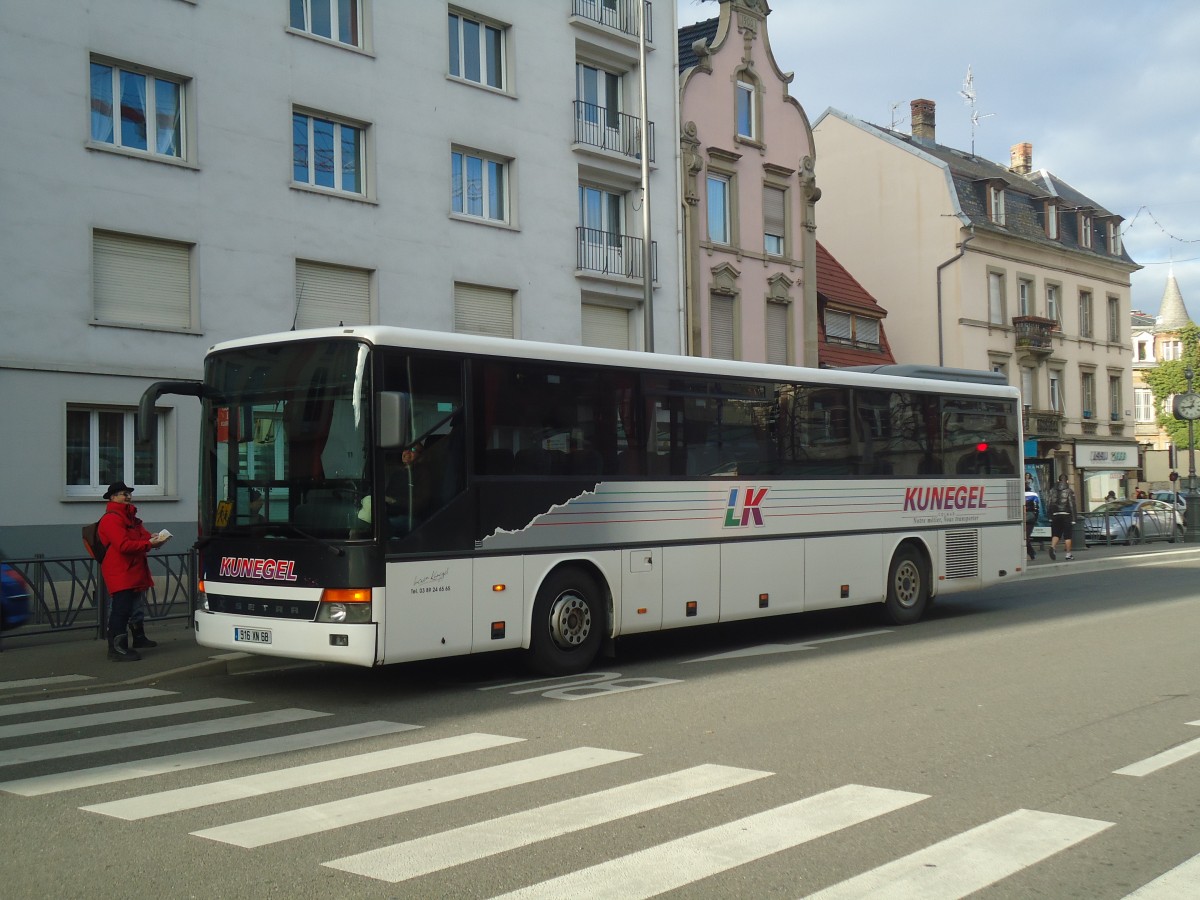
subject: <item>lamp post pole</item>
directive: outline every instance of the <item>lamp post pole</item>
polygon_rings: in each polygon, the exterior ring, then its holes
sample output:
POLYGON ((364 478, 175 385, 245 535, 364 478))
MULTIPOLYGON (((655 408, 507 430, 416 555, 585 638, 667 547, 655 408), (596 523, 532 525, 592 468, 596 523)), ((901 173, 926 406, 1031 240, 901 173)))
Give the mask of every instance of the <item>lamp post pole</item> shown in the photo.
MULTIPOLYGON (((1186 504, 1184 512, 1185 543, 1200 543, 1200 494, 1197 490, 1194 435, 1194 418, 1188 418, 1188 448, 1189 460, 1188 483, 1186 494, 1186 504)), ((1185 370, 1185 377, 1187 384, 1187 395, 1193 395, 1194 369, 1189 365, 1185 370)))

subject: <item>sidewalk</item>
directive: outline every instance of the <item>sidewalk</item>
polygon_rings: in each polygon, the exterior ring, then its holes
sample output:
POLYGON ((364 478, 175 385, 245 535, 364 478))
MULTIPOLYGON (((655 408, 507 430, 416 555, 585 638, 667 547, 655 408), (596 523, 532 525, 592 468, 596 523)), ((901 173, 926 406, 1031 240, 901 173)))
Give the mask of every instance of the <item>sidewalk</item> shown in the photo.
MULTIPOLYGON (((314 664, 300 661, 238 653, 223 653, 196 645, 193 632, 184 620, 177 619, 151 624, 149 635, 159 646, 142 651, 142 661, 123 663, 109 662, 104 641, 93 638, 90 632, 75 632, 0 639, 0 700, 46 696, 62 691, 150 684, 185 672, 218 674, 314 664)), ((1076 549, 1074 561, 1065 561, 1065 550, 1060 543, 1056 562, 1049 559, 1047 540, 1041 548, 1035 541, 1036 558, 1028 563, 1020 578, 1034 580, 1061 575, 1182 560, 1200 560, 1200 545, 1158 543, 1128 547, 1095 545, 1085 550, 1076 549)))

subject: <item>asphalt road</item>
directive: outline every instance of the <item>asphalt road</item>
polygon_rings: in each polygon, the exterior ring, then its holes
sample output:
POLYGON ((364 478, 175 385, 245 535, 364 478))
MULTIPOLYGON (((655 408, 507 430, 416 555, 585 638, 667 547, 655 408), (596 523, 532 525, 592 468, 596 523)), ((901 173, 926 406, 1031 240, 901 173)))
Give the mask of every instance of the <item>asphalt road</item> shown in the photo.
POLYGON ((946 599, 917 627, 886 628, 865 609, 625 640, 597 671, 574 679, 532 680, 512 657, 490 657, 367 671, 303 666, 227 674, 202 666, 148 683, 0 698, 0 819, 6 897, 492 897, 512 892, 537 897, 859 897, 1122 898, 1146 886, 1139 899, 1200 896, 1200 607, 1196 588, 1200 559, 1163 554, 1150 565, 1078 566, 1059 578, 1031 577, 966 597, 946 599), (180 754, 231 747, 244 756, 257 741, 372 723, 393 731, 255 757, 217 760, 180 754), (161 734, 158 729, 278 714, 283 709, 328 714, 206 735, 161 734), (130 689, 175 692, 75 707, 61 704, 130 689), (212 704, 220 699, 245 703, 149 716, 174 703, 212 704), (101 748, 92 742, 125 733, 133 746, 101 748), (56 708, 19 706, 49 700, 56 708))

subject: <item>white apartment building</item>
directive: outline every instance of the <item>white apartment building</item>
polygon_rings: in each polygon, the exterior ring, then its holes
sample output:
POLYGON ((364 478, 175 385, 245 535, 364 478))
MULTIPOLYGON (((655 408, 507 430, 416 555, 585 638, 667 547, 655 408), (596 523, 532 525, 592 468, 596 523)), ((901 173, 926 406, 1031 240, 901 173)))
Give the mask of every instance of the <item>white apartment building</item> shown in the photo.
POLYGON ((9 124, 0 134, 0 406, 6 436, 0 557, 80 555, 79 526, 100 516, 105 485, 120 478, 134 485, 142 518, 186 537, 195 520, 199 408, 191 398, 164 397, 152 443, 134 444, 135 406, 145 386, 157 380, 198 378, 207 347, 230 338, 320 325, 378 323, 630 348, 643 347, 643 265, 653 264, 654 351, 681 351, 676 8, 671 0, 646 2, 646 80, 650 140, 651 253, 642 246, 639 0, 420 0, 51 0, 0 4, 0 105, 9 124))

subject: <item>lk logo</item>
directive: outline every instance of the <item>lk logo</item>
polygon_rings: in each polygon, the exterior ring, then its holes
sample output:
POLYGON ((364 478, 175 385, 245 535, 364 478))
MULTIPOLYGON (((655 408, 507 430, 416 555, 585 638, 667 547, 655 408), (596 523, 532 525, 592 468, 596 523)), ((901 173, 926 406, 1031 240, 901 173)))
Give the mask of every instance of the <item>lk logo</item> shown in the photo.
POLYGON ((764 523, 760 506, 769 488, 757 489, 750 487, 745 489, 740 514, 738 513, 740 489, 736 488, 730 490, 728 504, 724 523, 724 527, 743 527, 749 525, 752 518, 754 525, 762 527, 764 523))

